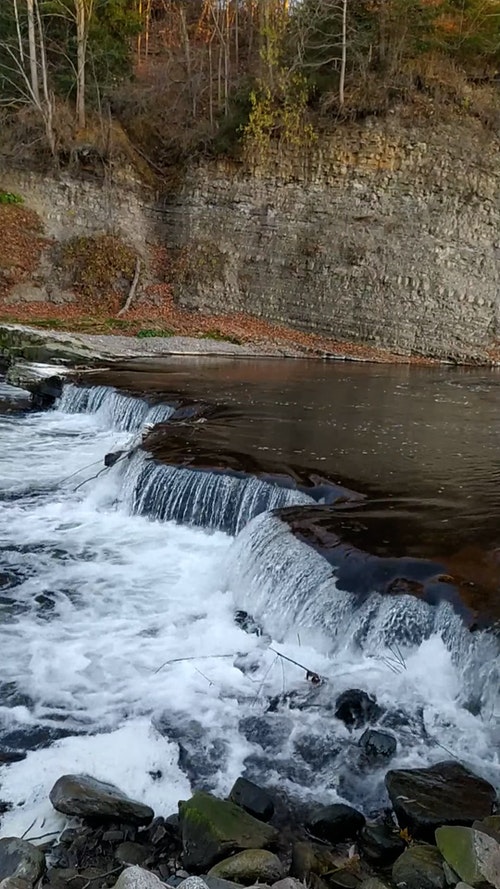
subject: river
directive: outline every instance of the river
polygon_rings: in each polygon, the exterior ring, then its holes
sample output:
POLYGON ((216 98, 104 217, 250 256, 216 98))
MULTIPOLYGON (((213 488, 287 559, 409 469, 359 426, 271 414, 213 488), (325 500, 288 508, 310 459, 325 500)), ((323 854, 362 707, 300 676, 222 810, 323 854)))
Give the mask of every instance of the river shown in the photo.
MULTIPOLYGON (((350 732, 331 712, 338 693, 355 686, 375 695, 381 707, 380 725, 397 737, 398 749, 390 767, 458 758, 500 787, 498 672, 498 642, 494 632, 468 632, 447 602, 433 608, 408 596, 369 597, 361 610, 336 583, 326 562, 292 535, 267 509, 310 501, 306 494, 260 482, 190 473, 188 498, 185 469, 167 469, 169 510, 155 510, 156 488, 147 503, 140 494, 146 460, 139 454, 94 478, 106 453, 130 446, 145 421, 167 420, 172 411, 169 392, 226 406, 216 433, 230 450, 311 467, 367 494, 379 520, 369 538, 382 551, 448 559, 488 576, 476 606, 495 618, 500 595, 492 567, 500 544, 499 376, 490 371, 361 366, 312 362, 170 360, 166 366, 122 376, 128 390, 153 392, 155 407, 105 388, 85 394, 69 385, 53 411, 0 413, 1 478, 0 521, 0 752, 27 751, 27 758, 0 767, 0 799, 13 806, 3 817, 2 835, 42 832, 58 821, 47 802, 48 788, 65 771, 83 771, 111 781, 168 815, 195 784, 224 794, 241 772, 303 799, 345 799, 372 813, 384 803, 385 762, 368 765, 360 760, 359 731, 350 732), (276 650, 323 676, 322 686, 311 689, 302 669, 276 655, 276 650), (232 535, 214 517, 223 510, 236 514, 232 535), (238 608, 254 615, 258 632, 235 619, 238 608)), ((11 401, 17 394, 3 384, 0 397, 11 401)))

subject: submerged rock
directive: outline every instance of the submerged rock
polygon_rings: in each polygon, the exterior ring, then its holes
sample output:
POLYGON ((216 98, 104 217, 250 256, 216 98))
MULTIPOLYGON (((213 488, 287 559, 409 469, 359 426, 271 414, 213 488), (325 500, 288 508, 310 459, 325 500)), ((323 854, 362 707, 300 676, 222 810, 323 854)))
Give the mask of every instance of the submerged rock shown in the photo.
POLYGON ((284 874, 284 868, 279 858, 271 852, 261 849, 248 849, 221 861, 210 870, 208 876, 214 876, 248 886, 257 883, 271 884, 283 878, 284 874))
POLYGON ((111 820, 138 825, 147 825, 153 820, 154 812, 150 807, 129 798, 114 785, 99 781, 91 776, 83 775, 65 775, 58 780, 50 792, 50 801, 56 810, 65 814, 101 821, 107 821, 111 820))
POLYGON ((201 786, 206 789, 211 787, 215 783, 214 776, 220 771, 227 756, 227 743, 224 738, 214 737, 208 732, 198 720, 186 718, 179 714, 165 712, 153 718, 153 724, 156 730, 164 737, 177 743, 179 751, 178 763, 181 770, 185 772, 191 783, 201 786))
POLYGON ((389 795, 401 828, 407 828, 412 837, 433 842, 435 829, 444 825, 463 825, 470 826, 475 820, 484 818, 491 814, 497 794, 491 784, 475 775, 463 766, 454 762, 441 762, 429 768, 423 769, 394 770, 387 773, 385 781, 389 795))
POLYGON ((360 728, 368 723, 376 721, 380 715, 381 709, 377 703, 375 698, 364 691, 359 689, 351 689, 341 694, 337 699, 335 709, 335 716, 347 726, 355 729, 360 728))
POLYGON ((460 878, 473 887, 481 887, 485 884, 491 885, 496 889, 500 889, 500 843, 492 837, 478 830, 472 828, 459 826, 445 826, 436 830, 436 841, 439 849, 448 864, 457 873, 460 878))
POLYGON ((355 837, 366 823, 363 815, 355 809, 345 804, 334 804, 329 806, 322 806, 317 808, 312 812, 307 820, 307 828, 314 836, 334 844, 355 837))
POLYGON ((198 792, 190 800, 179 804, 184 866, 189 870, 203 871, 210 868, 219 861, 234 853, 249 849, 260 849, 270 846, 278 840, 278 834, 275 829, 259 821, 230 801, 220 800, 208 793, 198 792))
POLYGON ((441 854, 435 847, 426 845, 418 845, 408 848, 393 865, 392 874, 393 881, 397 887, 404 889, 445 889, 446 881, 443 866, 443 860, 441 854))
POLYGON ((22 881, 28 886, 33 886, 43 873, 45 869, 45 857, 41 850, 29 842, 18 838, 2 838, 0 842, 0 880, 11 878, 22 881))
POLYGON ((393 735, 386 732, 370 728, 365 731, 361 737, 359 743, 365 754, 369 760, 375 760, 388 759, 395 754, 397 747, 397 742, 393 735))
POLYGON ((274 804, 268 792, 252 782, 240 776, 235 783, 230 793, 229 797, 231 801, 238 805, 254 817, 261 821, 266 822, 270 820, 274 813, 274 804))

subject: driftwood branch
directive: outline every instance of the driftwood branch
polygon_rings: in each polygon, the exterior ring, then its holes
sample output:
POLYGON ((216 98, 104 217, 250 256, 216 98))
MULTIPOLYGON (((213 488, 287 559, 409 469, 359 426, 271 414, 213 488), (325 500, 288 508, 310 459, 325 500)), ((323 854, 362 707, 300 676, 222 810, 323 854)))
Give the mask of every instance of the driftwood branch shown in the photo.
POLYGON ((122 309, 118 312, 117 317, 119 317, 126 313, 129 309, 133 301, 138 285, 141 268, 141 263, 139 258, 137 258, 136 263, 134 276, 127 299, 122 309))

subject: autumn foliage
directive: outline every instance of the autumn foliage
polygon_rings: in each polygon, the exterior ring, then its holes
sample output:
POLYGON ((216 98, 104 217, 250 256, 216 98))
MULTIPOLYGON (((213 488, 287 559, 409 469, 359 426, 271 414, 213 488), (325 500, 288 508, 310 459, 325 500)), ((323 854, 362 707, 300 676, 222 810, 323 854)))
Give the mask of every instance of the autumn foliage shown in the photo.
POLYGON ((0 111, 4 107, 1 131, 6 155, 10 138, 13 157, 48 146, 54 161, 63 165, 97 147, 97 159, 108 163, 119 131, 150 168, 161 175, 195 155, 238 153, 250 143, 259 150, 267 139, 289 139, 291 135, 309 145, 313 131, 338 121, 403 110, 405 114, 471 113, 496 126, 498 65, 500 60, 500 0, 63 0, 4 0, 0 5, 0 111))

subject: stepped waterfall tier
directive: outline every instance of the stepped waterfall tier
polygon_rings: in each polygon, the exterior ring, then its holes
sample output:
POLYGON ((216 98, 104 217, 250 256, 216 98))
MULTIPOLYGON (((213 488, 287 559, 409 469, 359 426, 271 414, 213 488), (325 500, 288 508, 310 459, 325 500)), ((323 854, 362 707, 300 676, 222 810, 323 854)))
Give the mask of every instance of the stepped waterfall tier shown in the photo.
POLYGON ((172 422, 175 406, 145 400, 110 388, 68 385, 51 411, 0 414, 0 438, 4 463, 0 489, 0 641, 4 658, 0 680, 0 746, 6 751, 26 753, 26 757, 1 768, 1 798, 13 807, 4 815, 3 830, 20 835, 34 817, 50 831, 54 817, 47 808, 47 791, 62 772, 79 770, 113 782, 152 806, 173 807, 195 786, 225 794, 239 774, 277 787, 300 801, 342 799, 373 813, 385 805, 387 760, 367 761, 359 742, 365 727, 349 727, 335 716, 336 700, 354 688, 376 701, 373 723, 395 740, 390 766, 422 766, 455 757, 500 787, 495 715, 499 706, 499 648, 493 631, 468 631, 449 601, 434 605, 407 594, 357 596, 339 586, 334 566, 294 535, 279 511, 284 507, 310 507, 314 500, 301 490, 250 476, 160 464, 139 448, 126 457, 146 424, 172 422), (104 472, 104 455, 120 450, 126 456, 104 472))

